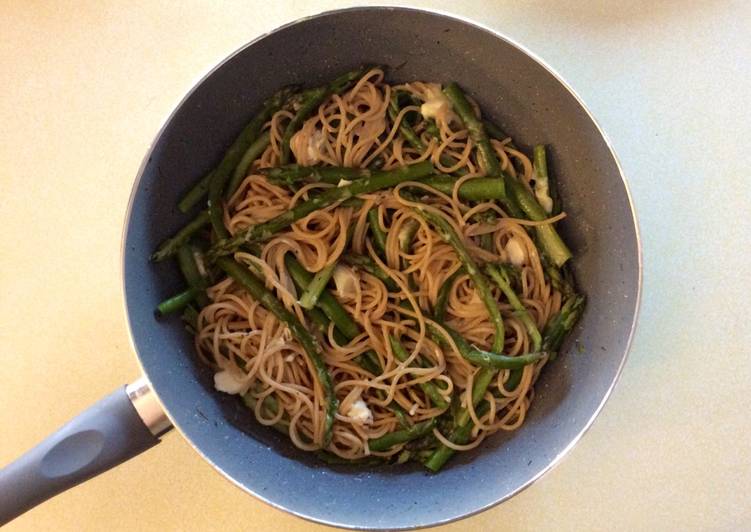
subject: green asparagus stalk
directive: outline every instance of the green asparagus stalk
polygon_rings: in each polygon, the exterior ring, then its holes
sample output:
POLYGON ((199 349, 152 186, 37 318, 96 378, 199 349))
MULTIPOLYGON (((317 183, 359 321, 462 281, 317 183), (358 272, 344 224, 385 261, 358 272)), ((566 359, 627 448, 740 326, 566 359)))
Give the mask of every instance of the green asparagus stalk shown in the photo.
MULTIPOLYGON (((555 229, 552 224, 544 224, 535 227, 538 242, 543 252, 552 263, 559 268, 571 258, 572 254, 555 229)), ((518 181, 507 174, 504 179, 508 194, 531 220, 540 221, 547 219, 548 215, 529 191, 518 181)))
POLYGON ((334 421, 338 406, 331 377, 324 361, 323 352, 317 340, 271 291, 266 288, 263 282, 256 277, 245 267, 231 258, 227 257, 219 257, 217 261, 217 265, 247 290, 249 294, 288 327, 294 338, 300 343, 316 371, 317 377, 326 398, 326 406, 323 447, 328 446, 332 437, 334 421))
POLYGON ((441 140, 440 131, 436 123, 433 119, 426 120, 425 130, 430 136, 439 141, 441 140))
MULTIPOLYGON (((436 384, 431 381, 420 383, 419 386, 436 408, 442 409, 446 409, 449 405, 441 394, 436 384)), ((403 362, 408 359, 409 354, 398 339, 390 335, 389 336, 389 341, 395 358, 401 362, 403 362)))
MULTIPOLYGON (((443 323, 438 323, 453 339, 462 357, 473 364, 482 368, 499 369, 519 369, 536 362, 540 360, 545 354, 544 352, 536 352, 515 356, 509 356, 501 354, 497 352, 486 351, 472 345, 457 332, 443 323)), ((443 335, 431 325, 429 325, 431 336, 443 346, 447 347, 448 343, 443 335)))
POLYGON ((330 280, 337 265, 336 261, 317 272, 303 293, 299 300, 300 306, 307 310, 314 308, 317 304, 320 297, 330 280))
MULTIPOLYGON (((328 290, 324 290, 319 297, 317 304, 318 306, 348 341, 360 334, 360 330, 358 326, 344 308, 328 290)), ((312 273, 308 272, 302 265, 290 252, 285 255, 285 265, 293 280, 300 290, 305 290, 312 281, 314 277, 312 273)))
POLYGON ((550 280, 552 287, 566 297, 574 294, 573 284, 570 273, 565 265, 560 269, 552 265, 548 264, 546 260, 543 260, 543 264, 545 272, 550 280))
MULTIPOLYGON (((483 233, 479 235, 478 239, 480 247, 486 251, 493 253, 494 251, 493 233, 483 233)), ((492 224, 496 218, 496 214, 493 210, 488 210, 483 212, 476 214, 474 218, 476 220, 486 224, 492 224)))
POLYGON ((195 183, 192 188, 188 190, 178 203, 178 208, 182 213, 186 213, 202 200, 207 194, 215 171, 212 170, 195 183))
POLYGON ((544 208, 550 215, 555 216, 561 212, 561 204, 554 178, 549 174, 547 161, 546 148, 542 143, 534 147, 533 154, 535 173, 535 195, 537 196, 538 192, 545 195, 550 198, 550 210, 544 208))
POLYGON ((339 94, 343 92, 355 81, 367 72, 368 68, 364 67, 359 69, 348 72, 333 80, 330 84, 325 86, 307 90, 300 94, 298 110, 285 129, 282 139, 282 144, 280 160, 281 165, 287 164, 290 160, 291 151, 290 148, 290 141, 292 137, 303 125, 306 119, 328 98, 333 94, 339 94))
POLYGON ((218 242, 211 250, 210 256, 216 257, 233 253, 244 244, 266 240, 298 220, 317 210, 322 209, 339 201, 350 199, 358 195, 392 187, 402 182, 420 179, 434 171, 431 163, 426 161, 388 171, 374 173, 371 177, 360 179, 347 186, 327 189, 317 196, 299 204, 288 211, 277 216, 266 222, 257 225, 251 226, 232 237, 218 242))
POLYGON ((555 357, 561 346, 566 336, 573 328, 584 311, 585 305, 585 296, 574 294, 565 301, 559 312, 550 318, 543 331, 543 335, 542 348, 551 353, 551 359, 555 357))
MULTIPOLYGON (((320 308, 316 307, 305 311, 306 316, 316 328, 318 333, 322 336, 326 335, 331 321, 325 313, 320 308)), ((334 328, 333 333, 335 341, 340 345, 344 345, 348 341, 337 328, 334 328)))
POLYGON ((195 307, 191 304, 188 304, 184 309, 181 318, 185 324, 187 329, 191 334, 195 334, 197 329, 198 316, 199 314, 195 307))
POLYGON ((430 434, 436 425, 436 417, 422 422, 418 423, 408 428, 395 431, 374 439, 368 441, 368 446, 371 451, 380 452, 385 451, 394 446, 414 440, 430 434))
POLYGON ((193 301, 197 295, 197 291, 193 288, 189 288, 159 303, 156 310, 156 316, 160 317, 175 313, 183 309, 193 301))
POLYGON ((460 268, 449 276, 444 282, 439 289, 435 305, 433 309, 433 314, 437 322, 443 322, 445 318, 445 314, 447 307, 450 293, 458 277, 462 272, 462 268, 460 268))
POLYGON ((290 164, 288 165, 259 170, 259 172, 266 176, 267 180, 274 184, 286 186, 295 186, 304 182, 311 182, 316 183, 320 182, 334 185, 338 185, 341 180, 349 181, 372 176, 372 171, 367 169, 344 167, 321 167, 303 166, 296 164, 290 164))
POLYGON ((373 207, 368 211, 367 216, 371 233, 373 237, 373 242, 377 251, 378 251, 381 257, 385 257, 386 253, 386 232, 381 228, 378 217, 378 207, 373 207))
MULTIPOLYGON (((438 472, 455 451, 447 446, 441 445, 430 457, 425 463, 426 468, 434 472, 438 472)), ((451 439, 454 443, 461 444, 466 444, 470 438, 472 429, 474 425, 471 420, 457 428, 453 433, 451 439)), ((479 417, 484 416, 489 411, 490 405, 485 400, 477 407, 476 412, 479 417)))
POLYGON ((243 180, 247 175, 252 162, 259 158, 270 144, 270 134, 268 131, 263 133, 249 146, 234 171, 224 193, 225 199, 229 199, 235 192, 243 180))
POLYGON ((523 369, 514 369, 509 372, 509 376, 505 383, 503 384, 504 388, 510 392, 515 390, 521 381, 521 378, 523 374, 523 369))
POLYGON ((174 256, 178 251, 180 247, 187 243, 190 238, 208 224, 210 220, 208 211, 202 211, 197 217, 181 229, 172 237, 162 242, 156 252, 152 253, 151 260, 155 262, 159 262, 167 258, 174 256))
POLYGON ((467 129, 471 138, 477 149, 479 158, 489 176, 500 176, 500 164, 493 149, 486 133, 482 122, 477 117, 463 92, 456 83, 450 82, 442 91, 450 101, 454 110, 457 114, 467 129))
POLYGON ((542 348, 542 340, 541 335, 531 315, 514 291, 511 285, 511 277, 512 273, 509 265, 501 264, 486 264, 486 271, 488 275, 498 286, 505 295, 514 311, 514 315, 522 322, 532 342, 532 352, 539 352, 542 348))
MULTIPOLYGON (((460 187, 458 193, 459 198, 468 201, 476 201, 503 200, 506 198, 505 193, 505 188, 502 180, 492 177, 486 177, 482 178, 475 178, 465 181, 460 187)), ((452 194, 458 178, 448 175, 438 175, 425 178, 421 182, 449 196, 452 194)))
POLYGON ((451 245, 463 265, 465 270, 473 282, 478 294, 484 303, 496 331, 492 348, 493 352, 499 352, 503 349, 505 333, 501 312, 493 296, 487 281, 475 262, 470 255, 461 239, 446 219, 441 216, 421 207, 416 207, 415 211, 434 227, 443 240, 451 245))
MULTIPOLYGON (((404 138, 413 148, 421 153, 425 151, 425 145, 405 118, 399 123, 399 132, 404 138)), ((398 99, 400 95, 399 91, 394 91, 389 102, 388 115, 392 122, 395 122, 398 115, 401 111, 398 99)))
POLYGON ((388 290, 393 291, 398 290, 398 287, 394 280, 375 263, 370 257, 362 255, 354 255, 347 254, 344 258, 344 262, 350 265, 358 267, 382 281, 388 290))
POLYGON ((208 286, 207 273, 202 253, 195 247, 189 244, 185 244, 179 249, 177 254, 177 258, 180 269, 189 287, 195 291, 195 299, 199 306, 203 307, 209 303, 209 299, 205 292, 208 286))
POLYGON ((295 87, 289 86, 281 89, 264 102, 262 109, 243 130, 227 151, 217 168, 202 178, 178 203, 178 207, 181 212, 186 213, 205 196, 209 190, 211 182, 217 179, 222 183, 222 190, 227 179, 236 168, 248 148, 259 135, 262 127, 271 117, 275 112, 279 110, 291 95, 296 91, 295 87))

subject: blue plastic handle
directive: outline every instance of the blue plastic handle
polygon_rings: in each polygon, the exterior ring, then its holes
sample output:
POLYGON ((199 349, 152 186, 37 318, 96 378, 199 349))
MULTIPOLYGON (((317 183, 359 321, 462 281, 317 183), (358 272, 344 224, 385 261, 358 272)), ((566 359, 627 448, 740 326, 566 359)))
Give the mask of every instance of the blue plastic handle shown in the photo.
POLYGON ((101 400, 69 422, 24 455, 0 470, 0 526, 55 495, 107 470, 156 445, 159 441, 141 419, 123 387, 101 400))

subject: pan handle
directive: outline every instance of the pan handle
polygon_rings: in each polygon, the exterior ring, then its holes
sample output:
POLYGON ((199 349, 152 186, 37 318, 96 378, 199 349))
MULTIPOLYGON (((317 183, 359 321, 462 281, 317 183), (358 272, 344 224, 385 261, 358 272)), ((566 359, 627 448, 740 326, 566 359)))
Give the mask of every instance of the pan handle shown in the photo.
POLYGON ((146 379, 142 377, 137 381, 121 388, 101 400, 74 418, 31 450, 0 470, 0 526, 55 495, 111 468, 150 448, 159 442, 159 437, 171 428, 171 424, 157 400, 146 379))

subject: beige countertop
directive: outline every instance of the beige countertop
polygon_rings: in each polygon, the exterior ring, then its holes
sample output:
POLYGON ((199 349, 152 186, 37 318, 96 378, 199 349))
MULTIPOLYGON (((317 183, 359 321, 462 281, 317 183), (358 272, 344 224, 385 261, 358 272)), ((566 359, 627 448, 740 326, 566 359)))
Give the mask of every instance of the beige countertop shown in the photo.
MULTIPOLYGON (((611 138, 630 181, 640 219, 645 257, 644 295, 640 326, 621 382, 595 425, 562 464, 525 492, 498 507, 442 530, 639 530, 657 529, 732 530, 751 527, 751 435, 747 405, 751 382, 751 332, 747 313, 751 279, 748 256, 751 242, 751 180, 748 175, 749 103, 751 99, 751 4, 744 1, 697 0, 660 2, 584 1, 435 1, 430 6, 478 20, 513 37, 550 62, 580 93, 611 138)), ((82 409, 139 374, 126 329, 120 276, 120 235, 130 189, 144 152, 173 106, 205 71, 248 40, 296 17, 356 2, 165 2, 38 2, 13 0, 0 3, 0 346, 2 353, 0 380, 0 464, 7 463, 82 409)), ((42 505, 13 522, 7 530, 299 530, 324 529, 271 508, 240 491, 214 472, 179 435, 173 434, 147 453, 42 505)))

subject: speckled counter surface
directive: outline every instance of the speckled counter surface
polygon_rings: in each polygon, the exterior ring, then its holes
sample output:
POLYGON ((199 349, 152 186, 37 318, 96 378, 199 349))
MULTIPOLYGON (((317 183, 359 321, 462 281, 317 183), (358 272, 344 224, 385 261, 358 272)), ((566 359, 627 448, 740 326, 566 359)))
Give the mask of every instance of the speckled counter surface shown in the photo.
MULTIPOLYGON (((575 2, 435 1, 429 6, 475 19, 514 38, 545 59, 578 91, 610 137, 629 180, 640 221, 644 253, 644 291, 640 323, 625 373, 606 407, 590 431, 561 465, 525 492, 498 507, 442 530, 639 530, 658 529, 731 530, 751 527, 751 437, 747 399, 751 384, 751 334, 746 313, 751 286, 751 186, 744 152, 751 137, 747 107, 751 97, 751 3, 722 1, 617 2, 612 0, 575 2)), ((357 2, 226 2, 219 8, 208 2, 155 3, 75 2, 9 2, 0 4, 0 274, 0 345, 3 367, 0 377, 0 463, 4 464, 101 396, 138 375, 125 324, 120 277, 120 233, 132 181, 148 144, 176 102, 206 70, 248 40, 296 17, 357 2)), ((51 501, 14 521, 7 530, 299 530, 324 529, 287 515, 249 497, 215 473, 177 434, 142 456, 51 501)))

